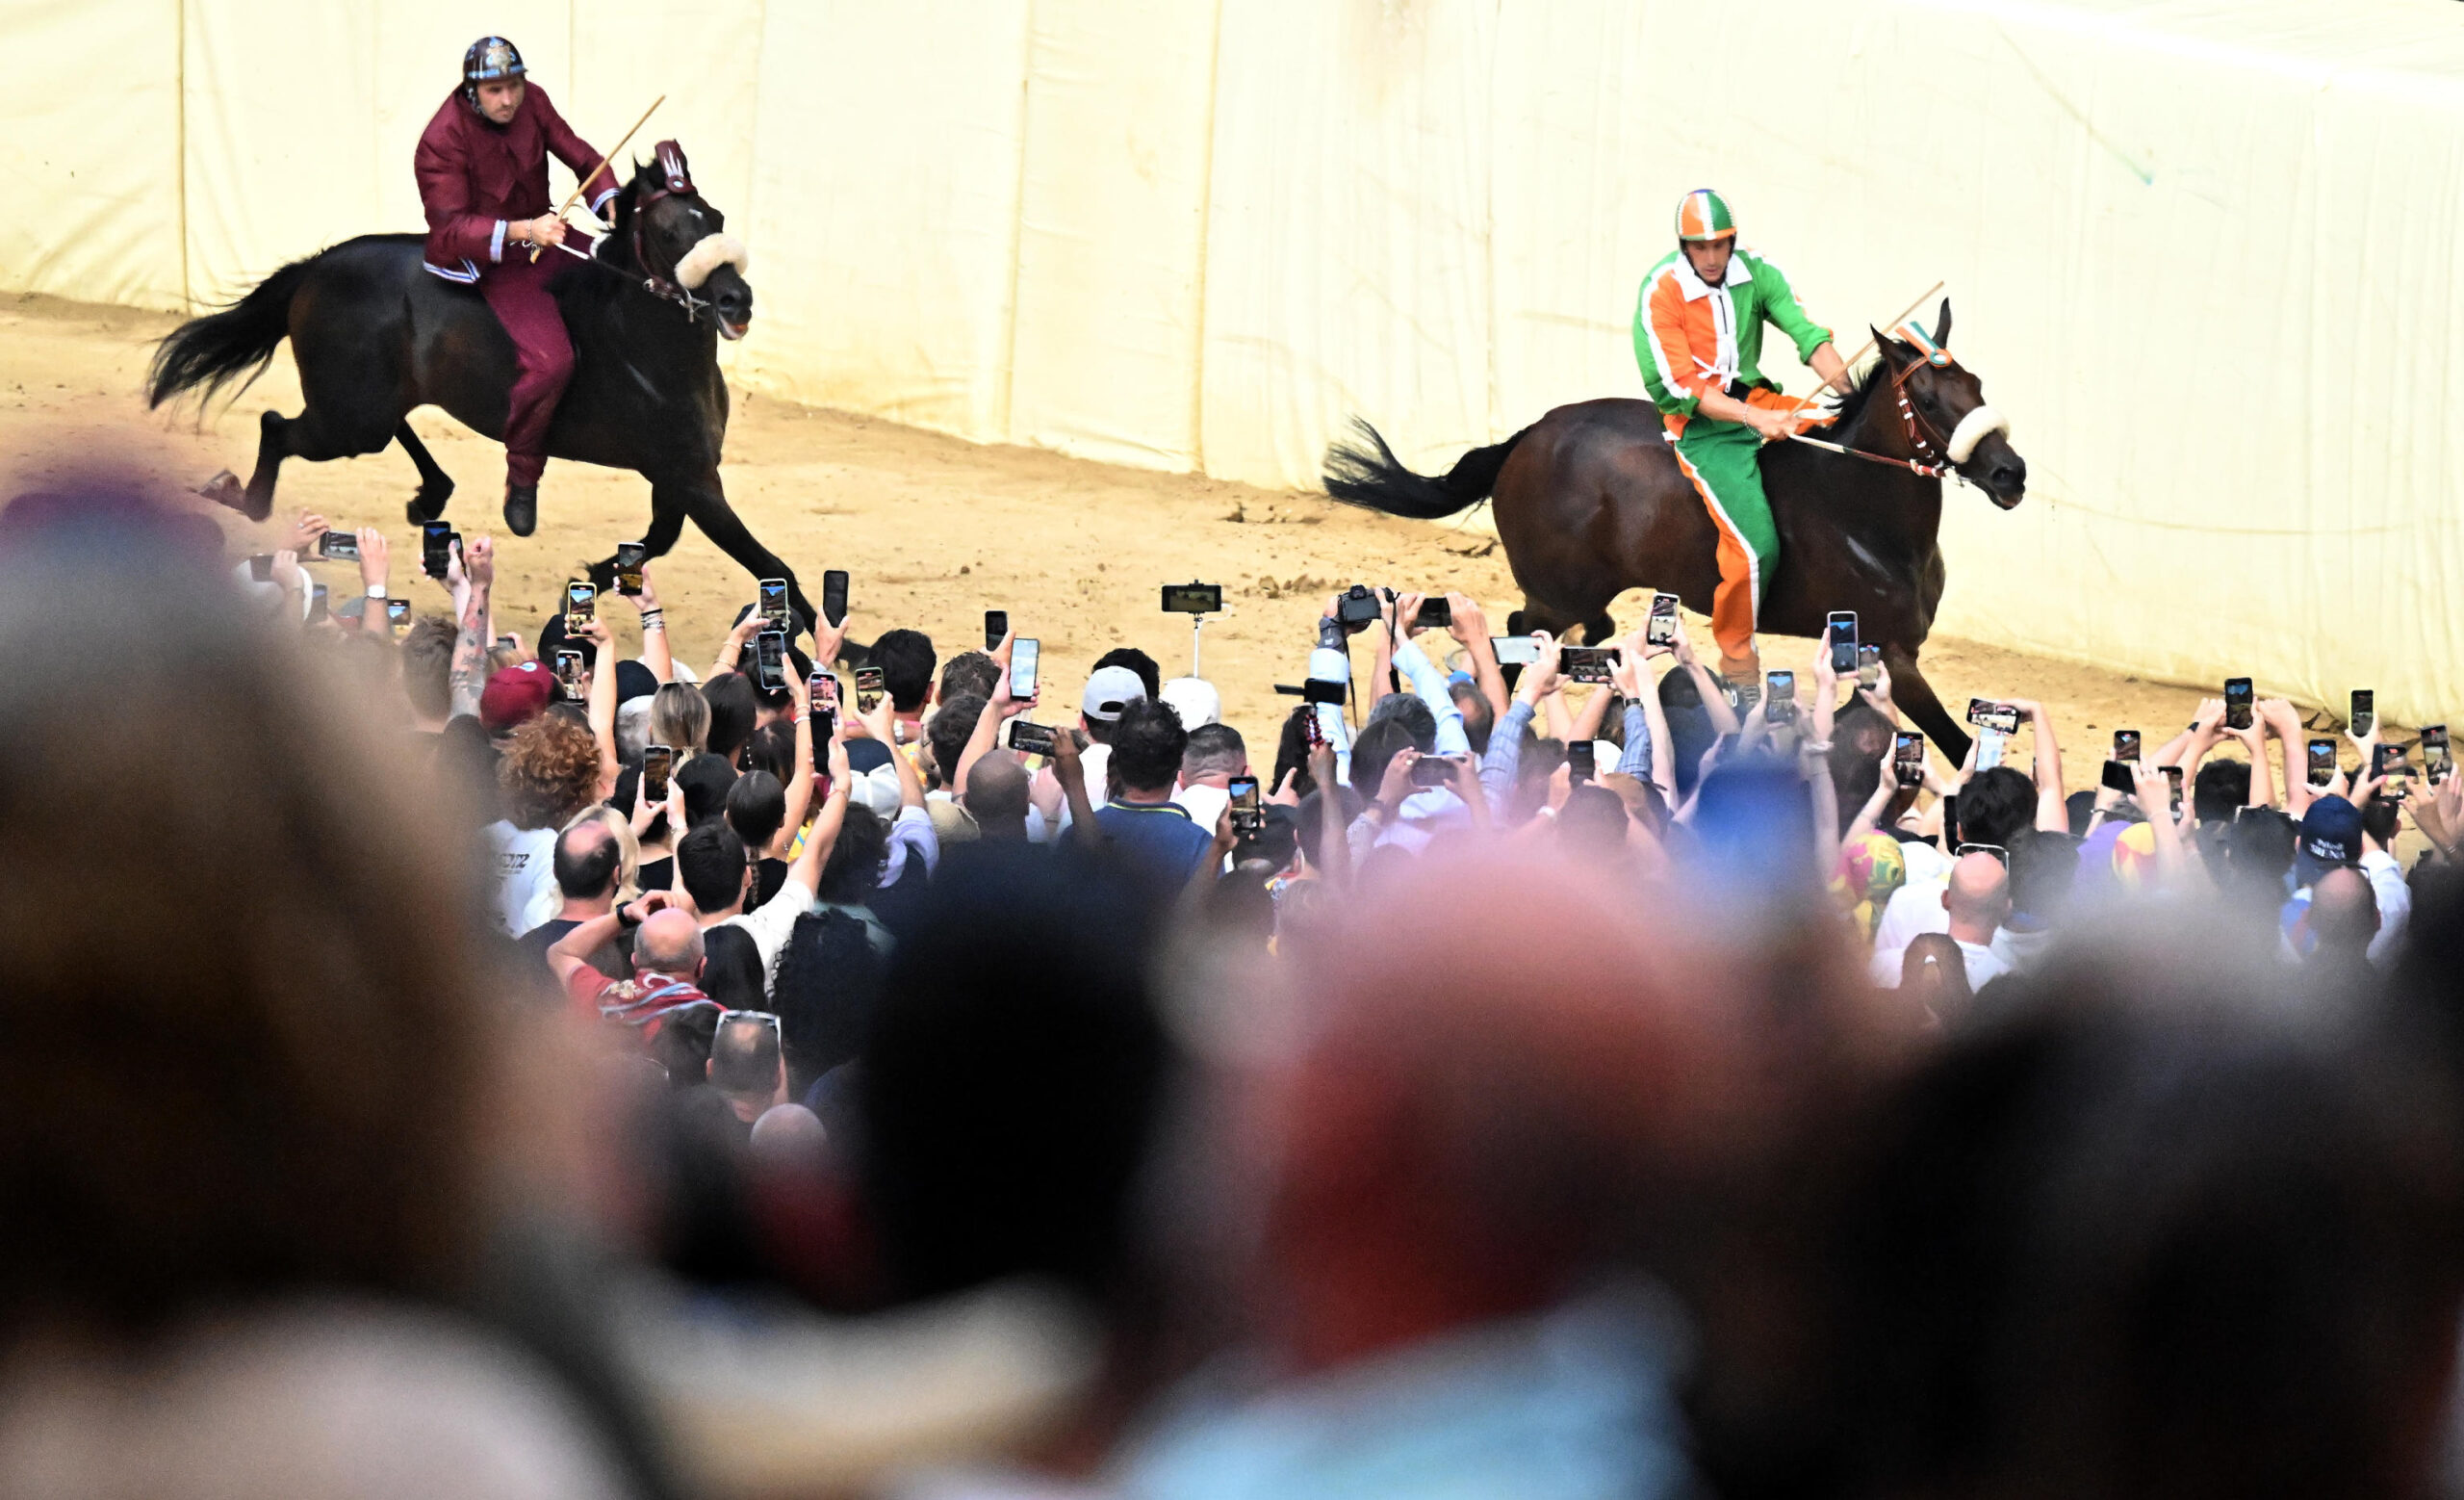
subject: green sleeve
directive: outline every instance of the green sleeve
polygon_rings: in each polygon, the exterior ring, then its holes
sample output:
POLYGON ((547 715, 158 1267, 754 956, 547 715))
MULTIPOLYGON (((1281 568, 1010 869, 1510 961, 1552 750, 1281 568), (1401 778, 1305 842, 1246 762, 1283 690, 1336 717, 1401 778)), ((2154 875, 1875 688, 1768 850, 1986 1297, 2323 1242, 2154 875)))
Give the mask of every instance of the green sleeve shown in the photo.
POLYGON ((1811 354, 1824 344, 1833 341, 1833 331, 1812 322, 1800 306, 1784 273, 1769 262, 1758 258, 1752 262, 1758 294, 1764 316, 1793 341, 1800 361, 1810 362, 1811 354))
POLYGON ((1657 409, 1663 414, 1688 418, 1695 414, 1700 399, 1681 387, 1673 390, 1660 375, 1654 348, 1654 336, 1649 322, 1649 296, 1653 278, 1647 275, 1638 294, 1631 330, 1635 354, 1647 391, 1657 409))

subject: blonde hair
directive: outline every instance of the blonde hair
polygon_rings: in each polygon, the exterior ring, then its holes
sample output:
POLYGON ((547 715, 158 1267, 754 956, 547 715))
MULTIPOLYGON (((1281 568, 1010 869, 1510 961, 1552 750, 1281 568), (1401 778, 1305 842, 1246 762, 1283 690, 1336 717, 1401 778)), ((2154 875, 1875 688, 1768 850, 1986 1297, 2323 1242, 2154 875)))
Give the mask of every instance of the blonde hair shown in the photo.
POLYGON ((676 750, 680 762, 706 749, 711 715, 708 701, 696 686, 673 683, 661 685, 651 700, 649 743, 668 745, 676 750))

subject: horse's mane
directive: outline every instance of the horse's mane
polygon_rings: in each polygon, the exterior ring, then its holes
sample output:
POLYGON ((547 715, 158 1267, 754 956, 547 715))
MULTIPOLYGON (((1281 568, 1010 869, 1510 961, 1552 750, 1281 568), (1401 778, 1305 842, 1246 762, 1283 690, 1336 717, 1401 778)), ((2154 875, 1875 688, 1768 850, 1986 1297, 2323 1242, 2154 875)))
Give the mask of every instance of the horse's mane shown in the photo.
POLYGON ((603 302, 612 300, 642 272, 632 256, 631 219, 642 186, 657 172, 656 164, 645 165, 636 159, 631 174, 611 203, 608 233, 600 239, 594 257, 599 263, 626 273, 621 277, 589 274, 578 267, 572 268, 580 274, 560 278, 559 297, 565 299, 580 298, 603 302))
POLYGON ((1878 387, 1886 382, 1880 378, 1886 364, 1886 360, 1877 357, 1859 369, 1849 373, 1849 388, 1840 401, 1833 430, 1844 432, 1852 428, 1878 387))

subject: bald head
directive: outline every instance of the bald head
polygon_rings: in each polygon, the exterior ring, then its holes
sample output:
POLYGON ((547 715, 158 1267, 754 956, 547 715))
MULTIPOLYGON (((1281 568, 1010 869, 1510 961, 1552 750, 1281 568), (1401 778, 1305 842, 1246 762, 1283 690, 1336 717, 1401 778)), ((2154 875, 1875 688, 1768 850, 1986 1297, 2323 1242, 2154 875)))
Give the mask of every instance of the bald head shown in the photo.
POLYGON ((1028 803, 1029 777, 1024 765, 1012 756, 987 754, 968 768, 961 799, 967 813, 974 817, 987 838, 1022 838, 1028 803))
POLYGON ((679 908, 666 908, 654 913, 635 931, 633 943, 633 964, 636 972, 656 972, 680 978, 697 978, 704 959, 704 942, 699 924, 690 914, 679 908))
POLYGON ((2315 885, 2306 921, 2322 951, 2355 953, 2365 950, 2379 929, 2381 920, 2374 890, 2366 877, 2353 868, 2342 867, 2330 871, 2315 885))
POLYGON ((1942 901, 1950 918, 1950 935, 1962 943, 1989 944, 2010 911, 2008 873, 2001 860, 1989 853, 1975 852, 1961 856, 1954 866, 1942 901))

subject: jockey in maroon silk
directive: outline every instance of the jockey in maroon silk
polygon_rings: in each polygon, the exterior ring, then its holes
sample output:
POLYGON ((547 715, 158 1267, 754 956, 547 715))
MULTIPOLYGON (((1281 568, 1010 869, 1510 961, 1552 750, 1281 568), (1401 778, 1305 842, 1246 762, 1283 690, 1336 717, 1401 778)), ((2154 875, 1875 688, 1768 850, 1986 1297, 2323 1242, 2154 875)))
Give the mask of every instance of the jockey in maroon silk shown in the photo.
MULTIPOLYGON (((425 269, 443 278, 477 287, 516 346, 517 371, 502 436, 507 452, 506 525, 517 535, 529 536, 536 525, 536 491, 545 464, 548 430, 574 366, 573 347, 547 281, 564 257, 547 254, 534 262, 528 246, 561 246, 568 233, 549 195, 546 157, 552 153, 579 178, 596 168, 602 158, 566 124, 541 88, 526 85, 520 53, 505 39, 489 36, 466 51, 463 85, 446 101, 422 133, 415 155, 415 170, 427 224, 425 269)), ((610 174, 602 174, 586 194, 595 213, 620 189, 610 174)))

